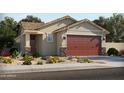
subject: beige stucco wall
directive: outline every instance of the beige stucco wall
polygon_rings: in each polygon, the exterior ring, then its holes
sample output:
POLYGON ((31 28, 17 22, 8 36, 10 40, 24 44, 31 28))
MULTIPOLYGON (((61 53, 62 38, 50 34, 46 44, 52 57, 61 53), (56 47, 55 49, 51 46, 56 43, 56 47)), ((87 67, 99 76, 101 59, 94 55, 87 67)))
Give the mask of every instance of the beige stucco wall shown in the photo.
POLYGON ((67 47, 67 33, 66 35, 67 31, 60 31, 62 32, 56 33, 57 37, 56 41, 57 39, 57 54, 60 55, 60 48, 63 47, 67 47), (65 37, 65 39, 62 38, 65 37))
POLYGON ((120 51, 121 50, 123 49, 124 51, 124 43, 104 43, 103 46, 104 47, 106 48, 106 52, 109 48, 115 48, 120 51))
POLYGON ((86 35, 90 36, 88 35, 95 36, 101 36, 101 42, 102 40, 101 44, 102 42, 101 46, 103 47, 103 43, 105 43, 105 33, 101 30, 98 28, 94 26, 89 23, 81 23, 81 24, 74 27, 68 30, 67 31, 67 35, 86 35), (104 41, 103 39, 104 36, 104 41))
POLYGON ((21 38, 20 41, 20 50, 22 54, 25 52, 25 35, 23 35, 19 38, 21 38))
POLYGON ((42 43, 39 44, 42 44, 41 51, 42 49, 42 55, 46 55, 44 56, 48 55, 46 56, 53 55, 57 55, 57 44, 56 39, 57 41, 56 37, 57 38, 56 34, 54 34, 54 42, 48 42, 47 39, 47 35, 51 33, 52 35, 52 32, 67 25, 74 22, 74 21, 70 19, 67 19, 63 20, 57 23, 51 25, 45 28, 40 30, 40 31, 44 33, 42 39, 42 43))
POLYGON ((68 30, 67 34, 71 34, 80 35, 90 35, 99 36, 103 36, 103 31, 102 31, 98 28, 88 23, 82 23, 68 30))

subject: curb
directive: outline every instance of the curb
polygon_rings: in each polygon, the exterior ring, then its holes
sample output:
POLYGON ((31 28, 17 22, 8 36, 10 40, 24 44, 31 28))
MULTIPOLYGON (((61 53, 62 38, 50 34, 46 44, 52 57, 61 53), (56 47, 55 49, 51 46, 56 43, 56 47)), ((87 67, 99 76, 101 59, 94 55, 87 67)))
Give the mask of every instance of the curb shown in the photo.
POLYGON ((101 69, 106 68, 115 68, 117 67, 105 66, 91 66, 93 67, 89 66, 86 66, 82 68, 82 66, 78 66, 80 67, 71 67, 65 68, 61 67, 57 68, 39 68, 41 69, 37 68, 26 69, 16 70, 2 70, 1 69, 0 74, 4 74, 15 73, 25 73, 38 72, 53 72, 56 71, 54 72, 59 71, 64 71, 77 70, 84 70, 95 69, 99 69, 103 68, 101 69))

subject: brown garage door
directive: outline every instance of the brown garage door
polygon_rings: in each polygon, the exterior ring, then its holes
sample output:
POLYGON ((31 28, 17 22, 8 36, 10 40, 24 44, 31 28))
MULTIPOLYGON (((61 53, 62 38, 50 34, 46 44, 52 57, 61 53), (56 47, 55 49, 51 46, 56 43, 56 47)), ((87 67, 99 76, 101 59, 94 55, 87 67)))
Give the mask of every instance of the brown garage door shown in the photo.
POLYGON ((70 55, 73 56, 84 56, 95 55, 99 55, 100 54, 101 44, 101 37, 99 36, 89 36, 75 35, 68 35, 67 38, 67 55, 70 56, 70 55))

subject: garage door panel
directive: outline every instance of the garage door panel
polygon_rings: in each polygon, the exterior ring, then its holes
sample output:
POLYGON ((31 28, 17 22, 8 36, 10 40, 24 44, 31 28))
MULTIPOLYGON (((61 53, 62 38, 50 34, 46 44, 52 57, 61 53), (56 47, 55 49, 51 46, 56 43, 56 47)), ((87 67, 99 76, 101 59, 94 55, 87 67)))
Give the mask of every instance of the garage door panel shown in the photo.
POLYGON ((70 53, 67 54, 70 56, 83 56, 94 55, 98 55, 98 52, 95 50, 90 51, 92 50, 90 50, 86 51, 88 50, 84 51, 81 51, 71 50, 70 53))
POLYGON ((100 53, 101 43, 101 38, 98 36, 82 36, 72 35, 68 35, 67 38, 67 55, 71 55, 74 56, 78 55, 81 56, 86 55, 84 56, 91 55, 98 55, 100 53))

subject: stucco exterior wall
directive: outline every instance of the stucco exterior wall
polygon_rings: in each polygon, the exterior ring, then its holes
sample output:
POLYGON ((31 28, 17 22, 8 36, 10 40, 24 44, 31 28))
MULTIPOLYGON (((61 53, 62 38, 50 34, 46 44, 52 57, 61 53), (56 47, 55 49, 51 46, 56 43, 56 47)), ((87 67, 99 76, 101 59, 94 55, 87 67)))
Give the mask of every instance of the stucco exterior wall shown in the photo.
POLYGON ((82 23, 68 30, 67 34, 71 34, 82 35, 90 35, 99 36, 103 36, 103 31, 102 31, 98 28, 88 23, 82 23))
POLYGON ((23 35, 19 38, 21 38, 20 41, 20 50, 22 54, 25 52, 25 35, 23 35))
POLYGON ((124 50, 124 43, 104 43, 103 46, 104 47, 106 48, 106 52, 109 48, 115 48, 120 51, 120 50, 124 50))
POLYGON ((62 31, 56 34, 57 37, 56 41, 57 39, 56 43, 57 41, 57 54, 60 55, 60 48, 65 47, 67 47, 67 33, 66 35, 67 31, 62 31), (65 37, 65 39, 62 38, 65 37))
POLYGON ((54 42, 48 42, 47 39, 47 35, 51 33, 52 35, 52 32, 67 25, 72 23, 75 21, 68 19, 64 19, 66 20, 63 20, 57 23, 51 25, 45 28, 40 30, 40 31, 44 33, 43 35, 42 42, 42 48, 41 46, 42 50, 41 48, 43 57, 45 54, 45 56, 48 55, 46 56, 53 55, 57 55, 57 44, 56 39, 57 37, 55 33, 54 36, 54 42))
POLYGON ((81 23, 81 24, 74 27, 68 30, 67 31, 67 35, 86 35, 90 36, 88 35, 95 36, 101 36, 101 47, 103 47, 103 43, 105 43, 105 33, 103 31, 96 27, 88 23, 81 23), (104 37, 104 41, 103 39, 104 37))

